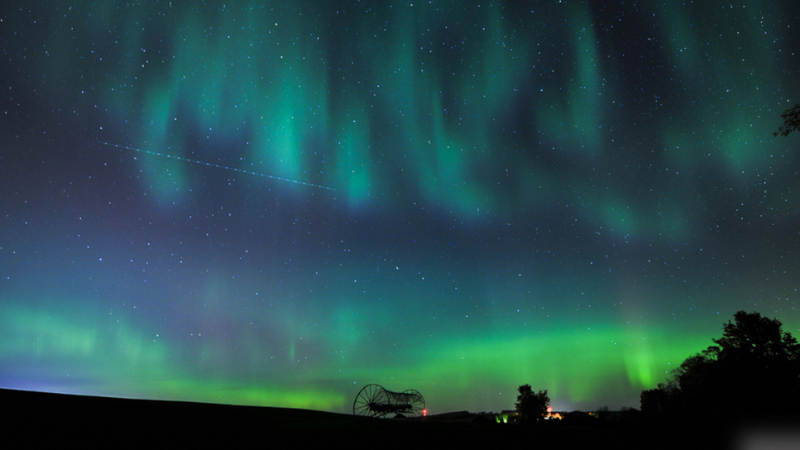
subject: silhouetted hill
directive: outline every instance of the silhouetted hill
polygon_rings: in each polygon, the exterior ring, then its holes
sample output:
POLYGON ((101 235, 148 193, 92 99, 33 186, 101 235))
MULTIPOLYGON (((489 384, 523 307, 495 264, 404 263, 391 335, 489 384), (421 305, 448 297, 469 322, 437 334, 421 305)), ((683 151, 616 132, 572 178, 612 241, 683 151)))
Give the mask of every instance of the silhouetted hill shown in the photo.
POLYGON ((0 400, 6 417, 3 426, 12 442, 21 436, 28 447, 39 443, 72 442, 91 445, 148 444, 184 446, 200 444, 204 445, 239 446, 293 444, 331 446, 341 441, 348 448, 424 448, 443 446, 447 448, 496 448, 525 447, 570 449, 575 448, 713 448, 713 442, 664 429, 658 430, 635 428, 578 427, 555 423, 531 426, 435 421, 410 421, 356 418, 350 415, 294 409, 222 405, 185 402, 121 399, 31 392, 0 389, 0 400))

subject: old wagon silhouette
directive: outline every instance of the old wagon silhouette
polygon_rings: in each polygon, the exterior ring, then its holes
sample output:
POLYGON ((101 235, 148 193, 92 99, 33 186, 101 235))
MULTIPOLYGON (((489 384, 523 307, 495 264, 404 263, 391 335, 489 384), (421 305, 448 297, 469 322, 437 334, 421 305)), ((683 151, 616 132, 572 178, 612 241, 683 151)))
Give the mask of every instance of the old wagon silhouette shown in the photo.
POLYGON ((417 391, 412 389, 404 391, 400 393, 389 391, 377 384, 369 384, 363 388, 356 397, 353 407, 353 415, 360 416, 377 417, 382 418, 389 414, 401 415, 405 417, 413 418, 420 417, 426 414, 424 397, 417 391))

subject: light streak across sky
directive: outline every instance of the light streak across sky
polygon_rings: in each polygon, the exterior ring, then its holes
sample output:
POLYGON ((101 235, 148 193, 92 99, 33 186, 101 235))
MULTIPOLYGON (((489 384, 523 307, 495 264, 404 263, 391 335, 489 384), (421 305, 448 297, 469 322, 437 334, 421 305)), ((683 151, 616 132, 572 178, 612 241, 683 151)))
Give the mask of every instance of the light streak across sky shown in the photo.
POLYGON ((423 395, 430 414, 456 410, 497 411, 513 408, 519 385, 548 391, 554 410, 638 407, 641 390, 654 387, 685 359, 707 347, 739 309, 782 320, 785 330, 800 336, 797 306, 800 275, 800 155, 797 135, 774 137, 782 112, 800 102, 799 11, 796 0, 725 2, 524 2, 349 2, 340 1, 150 2, 11 2, 0 5, 0 87, 0 386, 33 390, 351 411, 357 391, 372 382, 395 392, 413 388, 423 395))
POLYGON ((154 151, 150 151, 117 144, 107 143, 109 142, 98 141, 100 144, 147 154, 161 157, 174 159, 215 168, 233 171, 272 179, 301 185, 330 190, 336 190, 333 188, 307 182, 274 176, 243 169, 207 162, 189 158, 154 151))

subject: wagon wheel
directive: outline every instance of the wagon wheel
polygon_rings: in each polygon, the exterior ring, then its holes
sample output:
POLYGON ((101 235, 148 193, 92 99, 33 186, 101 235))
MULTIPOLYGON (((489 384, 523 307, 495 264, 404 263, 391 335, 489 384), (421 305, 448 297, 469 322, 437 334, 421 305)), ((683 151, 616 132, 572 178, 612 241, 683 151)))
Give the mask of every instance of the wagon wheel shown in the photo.
POLYGON ((365 386, 357 395, 353 407, 353 414, 357 416, 382 417, 387 413, 382 411, 380 405, 385 405, 388 401, 385 389, 379 385, 373 384, 365 386))
POLYGON ((408 411, 408 417, 416 418, 422 416, 425 409, 425 402, 423 397, 418 391, 411 389, 402 392, 404 393, 401 394, 410 395, 409 399, 410 407, 408 411))

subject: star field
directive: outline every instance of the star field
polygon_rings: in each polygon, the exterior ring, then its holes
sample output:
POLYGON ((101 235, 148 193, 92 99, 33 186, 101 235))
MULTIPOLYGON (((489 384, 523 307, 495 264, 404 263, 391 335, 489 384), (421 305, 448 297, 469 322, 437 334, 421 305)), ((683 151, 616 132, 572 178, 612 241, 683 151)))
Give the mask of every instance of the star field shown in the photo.
POLYGON ((366 383, 421 391, 431 413, 512 409, 518 385, 547 390, 556 410, 639 407, 639 394, 663 381, 687 357, 707 347, 737 310, 756 311, 783 321, 785 331, 799 335, 800 178, 797 136, 775 137, 781 113, 798 102, 799 9, 794 1, 628 2, 612 7, 596 1, 502 2, 208 2, 202 4, 171 2, 50 2, 42 6, 13 1, 0 7, 0 115, 0 387, 45 391, 349 411, 356 394, 366 383))

